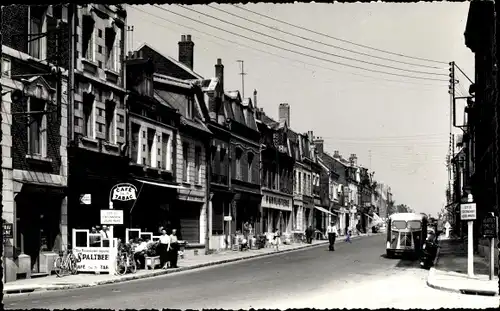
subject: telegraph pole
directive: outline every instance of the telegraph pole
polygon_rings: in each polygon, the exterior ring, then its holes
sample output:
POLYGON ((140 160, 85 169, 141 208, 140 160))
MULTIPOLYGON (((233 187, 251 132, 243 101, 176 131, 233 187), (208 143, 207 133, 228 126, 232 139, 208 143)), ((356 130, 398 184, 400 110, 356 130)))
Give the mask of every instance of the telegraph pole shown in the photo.
MULTIPOLYGON (((0 212, 2 216, 2 227, 3 225, 3 197, 2 193, 3 187, 3 174, 1 168, 0 170, 0 212)), ((2 55, 3 33, 2 21, 3 11, 3 6, 0 5, 0 55, 2 55)), ((6 282, 6 273, 5 256, 1 256, 0 260, 2 261, 2 278, 5 285, 6 282)), ((3 161, 1 144, 3 135, 2 131, 2 127, 0 126, 0 168, 3 166, 3 161)), ((0 99, 0 105, 3 105, 3 88, 0 82, 0 94, 2 95, 0 99)), ((3 249, 5 249, 5 246, 3 234, 3 227, 2 230, 2 237, 3 249)), ((3 73, 2 62, 0 62, 0 73, 3 73)), ((0 112, 0 125, 2 124, 2 115, 0 112)), ((3 106, 0 106, 1 110, 3 110, 3 106)))
POLYGON ((244 61, 242 60, 237 60, 237 62, 241 63, 241 72, 238 74, 241 75, 242 83, 242 98, 244 98, 244 77, 247 73, 244 72, 244 61))

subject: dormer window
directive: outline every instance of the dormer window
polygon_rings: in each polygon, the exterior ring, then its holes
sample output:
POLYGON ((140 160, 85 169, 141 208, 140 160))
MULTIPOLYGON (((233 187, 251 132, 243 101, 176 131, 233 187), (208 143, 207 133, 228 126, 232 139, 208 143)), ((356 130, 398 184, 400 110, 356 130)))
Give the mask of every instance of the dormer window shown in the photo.
POLYGON ((186 109, 186 117, 192 119, 194 115, 194 101, 192 97, 188 97, 186 109))

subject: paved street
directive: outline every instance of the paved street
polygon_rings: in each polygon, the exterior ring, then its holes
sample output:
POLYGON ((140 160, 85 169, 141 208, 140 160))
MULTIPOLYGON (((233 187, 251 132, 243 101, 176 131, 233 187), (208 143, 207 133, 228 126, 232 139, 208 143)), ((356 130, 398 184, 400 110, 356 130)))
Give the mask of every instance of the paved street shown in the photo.
POLYGON ((426 286, 427 271, 418 268, 417 263, 406 260, 388 259, 384 257, 384 236, 379 235, 356 240, 351 244, 340 243, 336 247, 336 251, 332 253, 324 246, 258 259, 153 278, 103 286, 65 291, 38 292, 5 297, 4 302, 6 308, 26 309, 33 308, 136 308, 177 308, 181 309, 220 308, 244 309, 253 308, 298 308, 302 307, 325 308, 357 307, 372 308, 390 307, 403 308, 433 308, 448 307, 481 308, 498 306, 498 297, 471 296, 449 293, 432 289, 426 286))

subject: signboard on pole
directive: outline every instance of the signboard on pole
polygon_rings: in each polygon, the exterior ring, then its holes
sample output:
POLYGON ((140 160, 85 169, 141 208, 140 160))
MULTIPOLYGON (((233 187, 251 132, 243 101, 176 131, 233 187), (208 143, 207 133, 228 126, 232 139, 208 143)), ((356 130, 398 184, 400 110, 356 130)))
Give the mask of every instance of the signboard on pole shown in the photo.
POLYGON ((91 194, 84 194, 80 196, 80 200, 81 204, 88 205, 92 204, 91 203, 91 194))
POLYGON ((461 220, 472 221, 476 219, 476 203, 465 203, 460 205, 460 214, 461 220))
POLYGON ((497 238, 497 217, 496 217, 492 215, 486 215, 482 221, 482 234, 484 238, 497 238))
POLYGON ((112 209, 108 210, 101 210, 101 224, 110 225, 122 225, 123 223, 123 210, 119 210, 112 209))

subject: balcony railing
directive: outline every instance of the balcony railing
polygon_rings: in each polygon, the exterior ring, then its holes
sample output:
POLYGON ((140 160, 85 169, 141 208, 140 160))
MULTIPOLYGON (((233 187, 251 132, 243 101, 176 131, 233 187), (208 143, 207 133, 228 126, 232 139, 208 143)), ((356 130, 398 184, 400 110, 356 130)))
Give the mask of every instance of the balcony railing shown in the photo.
POLYGON ((222 175, 213 173, 211 175, 211 182, 214 183, 226 185, 228 184, 228 177, 226 175, 222 175))

